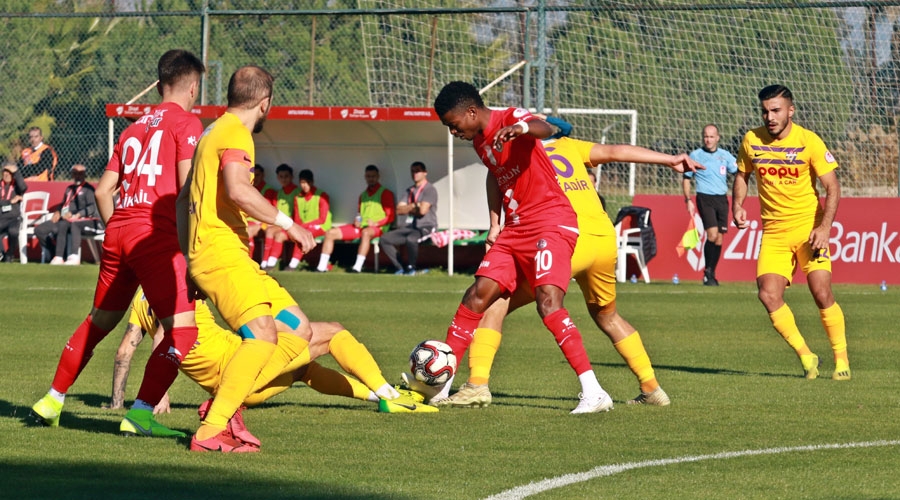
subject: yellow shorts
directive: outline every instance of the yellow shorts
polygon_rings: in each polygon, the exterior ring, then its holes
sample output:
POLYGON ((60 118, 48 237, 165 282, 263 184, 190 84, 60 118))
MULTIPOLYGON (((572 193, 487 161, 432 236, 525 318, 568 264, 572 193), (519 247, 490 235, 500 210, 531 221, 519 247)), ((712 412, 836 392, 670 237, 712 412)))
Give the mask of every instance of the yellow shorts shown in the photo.
POLYGON ((602 235, 580 235, 573 255, 572 264, 573 276, 581 289, 586 303, 598 305, 601 309, 615 302, 616 296, 616 287, 615 270, 617 254, 616 235, 602 235))
MULTIPOLYGON (((596 304, 602 309, 614 303, 616 298, 616 289, 615 270, 617 254, 616 234, 604 235, 580 234, 573 252, 571 263, 572 275, 581 289, 586 304, 596 304)), ((526 286, 518 286, 512 303, 518 303, 517 307, 534 300, 532 289, 526 286)))
POLYGON ((267 315, 272 316, 291 306, 297 306, 296 302, 290 295, 276 280, 260 269, 257 263, 251 259, 244 248, 222 250, 217 253, 216 258, 222 264, 202 273, 192 275, 194 282, 211 300, 224 320, 232 330, 237 331, 251 320, 267 315))
POLYGON ((807 276, 811 271, 824 270, 831 272, 832 268, 830 257, 826 252, 825 256, 817 259, 813 257, 813 253, 808 240, 813 227, 814 221, 807 225, 799 226, 792 229, 782 230, 764 230, 761 242, 757 266, 757 277, 767 274, 776 274, 787 278, 789 285, 797 268, 801 269, 807 276))
POLYGON ((221 375, 226 366, 242 343, 242 339, 237 334, 214 325, 198 325, 198 342, 185 358, 180 367, 181 371, 210 394, 215 395, 221 379, 221 375))

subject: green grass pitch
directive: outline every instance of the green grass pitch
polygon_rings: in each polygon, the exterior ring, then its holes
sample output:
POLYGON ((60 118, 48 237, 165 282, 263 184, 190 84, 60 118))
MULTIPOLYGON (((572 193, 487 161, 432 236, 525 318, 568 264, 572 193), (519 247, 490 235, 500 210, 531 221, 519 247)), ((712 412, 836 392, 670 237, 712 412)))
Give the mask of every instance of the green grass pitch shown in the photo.
MULTIPOLYGON (((324 396, 299 385, 244 415, 248 425, 263 442, 262 452, 249 457, 190 453, 184 440, 121 437, 117 431, 123 412, 100 408, 109 398, 113 358, 124 324, 106 339, 69 393, 59 429, 35 428, 22 424, 30 406, 48 389, 63 343, 90 309, 97 266, 67 267, 0 265, 0 438, 0 498, 185 498, 478 499, 549 479, 585 472, 584 480, 546 491, 530 490, 536 499, 896 498, 900 495, 900 424, 898 290, 880 291, 877 286, 835 286, 835 294, 846 315, 853 381, 833 383, 831 351, 809 292, 802 285, 788 290, 787 299, 810 346, 822 359, 820 380, 803 380, 799 361, 773 329, 751 283, 728 283, 709 289, 696 282, 619 285, 620 312, 638 328, 672 405, 666 408, 626 406, 625 401, 638 395, 637 382, 613 348, 588 318, 574 283, 566 305, 582 332, 597 376, 617 404, 610 413, 575 416, 568 413, 577 403, 579 384, 531 306, 508 317, 504 340, 491 381, 494 403, 486 409, 447 409, 433 415, 378 414, 373 403, 324 396), (884 441, 877 446, 819 449, 797 447, 884 441), (632 464, 618 473, 592 474, 615 464, 632 464), (779 451, 766 454, 741 453, 768 449, 779 451)), ((385 275, 276 273, 312 320, 341 321, 368 347, 390 381, 398 381, 411 348, 422 339, 441 339, 471 277, 434 273, 413 278, 385 275)), ((159 417, 164 424, 192 433, 198 423, 196 408, 207 396, 183 376, 171 388, 173 413, 159 417)), ((126 403, 134 398, 149 348, 143 345, 132 368, 126 403)), ((468 372, 465 358, 456 385, 468 372)))

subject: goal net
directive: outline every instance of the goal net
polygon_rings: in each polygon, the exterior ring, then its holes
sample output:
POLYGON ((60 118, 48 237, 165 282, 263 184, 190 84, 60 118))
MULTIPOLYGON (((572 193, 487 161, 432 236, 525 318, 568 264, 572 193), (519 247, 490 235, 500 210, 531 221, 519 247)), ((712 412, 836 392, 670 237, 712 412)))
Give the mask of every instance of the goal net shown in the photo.
MULTIPOLYGON (((457 11, 432 11, 448 4, 438 0, 358 0, 359 8, 396 9, 399 13, 361 16, 368 83, 372 105, 429 105, 444 83, 463 79, 481 87, 520 60, 528 60, 526 68, 486 92, 485 101, 492 106, 520 105, 575 109, 635 109, 642 118, 636 144, 669 153, 687 152, 700 146, 703 126, 712 122, 720 127, 721 147, 735 153, 746 130, 761 125, 756 94, 764 86, 779 82, 795 92, 796 122, 820 134, 841 164, 840 175, 846 196, 896 195, 898 160, 897 111, 900 106, 900 6, 860 6, 860 2, 805 2, 777 3, 669 0, 637 6, 634 2, 604 2, 602 8, 591 2, 548 0, 542 15, 536 1, 494 2, 488 6, 509 6, 508 10, 485 11, 485 2, 456 2, 457 11), (412 8, 424 10, 419 14, 399 11, 412 8)), ((629 143, 629 127, 616 124, 617 117, 606 115, 570 115, 577 137, 598 140, 605 134, 607 143, 629 143)), ((679 177, 666 167, 640 167, 633 180, 637 193, 680 193, 679 177)), ((628 175, 600 180, 605 192, 628 194, 628 175)))

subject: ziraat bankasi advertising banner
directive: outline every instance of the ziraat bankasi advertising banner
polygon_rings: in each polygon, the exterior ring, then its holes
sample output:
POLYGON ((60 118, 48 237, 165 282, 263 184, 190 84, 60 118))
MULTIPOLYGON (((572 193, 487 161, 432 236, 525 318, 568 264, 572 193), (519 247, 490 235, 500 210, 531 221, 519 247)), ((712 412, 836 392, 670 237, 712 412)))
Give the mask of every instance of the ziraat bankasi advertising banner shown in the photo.
MULTIPOLYGON (((900 198, 842 198, 831 234, 830 250, 833 267, 833 281, 837 283, 878 283, 900 284, 900 198)), ((676 273, 681 280, 701 280, 705 262, 703 252, 706 236, 702 229, 700 245, 679 257, 676 248, 688 226, 690 219, 682 196, 652 195, 637 195, 633 201, 633 205, 651 208, 651 220, 656 233, 658 250, 657 256, 649 262, 648 268, 652 281, 671 280, 676 273)), ((744 205, 748 213, 749 227, 740 231, 734 226, 729 213, 729 229, 724 239, 723 249, 716 274, 719 281, 754 281, 756 277, 756 264, 762 232, 758 198, 748 197, 744 205)), ((799 270, 794 277, 794 283, 805 283, 805 278, 799 270)), ((703 227, 698 215, 695 219, 698 228, 703 227)))

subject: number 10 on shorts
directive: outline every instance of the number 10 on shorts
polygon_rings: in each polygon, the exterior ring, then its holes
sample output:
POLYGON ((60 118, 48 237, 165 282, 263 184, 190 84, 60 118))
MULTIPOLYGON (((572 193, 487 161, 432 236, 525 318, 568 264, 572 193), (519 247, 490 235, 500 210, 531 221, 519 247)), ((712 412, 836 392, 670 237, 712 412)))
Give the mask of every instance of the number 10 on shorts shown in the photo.
POLYGON ((553 264, 553 259, 551 251, 548 249, 543 249, 537 251, 534 257, 535 265, 535 278, 540 279, 549 273, 553 264))

